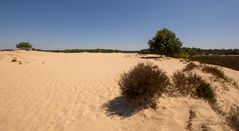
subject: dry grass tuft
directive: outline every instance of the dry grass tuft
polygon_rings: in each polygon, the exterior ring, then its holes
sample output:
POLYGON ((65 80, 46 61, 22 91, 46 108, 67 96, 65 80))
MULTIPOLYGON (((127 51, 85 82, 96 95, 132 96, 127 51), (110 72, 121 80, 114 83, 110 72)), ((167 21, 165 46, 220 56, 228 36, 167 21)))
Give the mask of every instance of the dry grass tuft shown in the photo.
POLYGON ((198 68, 198 65, 194 64, 196 63, 190 62, 190 64, 189 62, 183 70, 184 71, 190 71, 196 68, 198 68))
POLYGON ((204 66, 202 69, 203 72, 209 73, 213 75, 218 78, 225 79, 223 80, 228 80, 227 76, 226 76, 222 70, 217 67, 208 66, 204 66))

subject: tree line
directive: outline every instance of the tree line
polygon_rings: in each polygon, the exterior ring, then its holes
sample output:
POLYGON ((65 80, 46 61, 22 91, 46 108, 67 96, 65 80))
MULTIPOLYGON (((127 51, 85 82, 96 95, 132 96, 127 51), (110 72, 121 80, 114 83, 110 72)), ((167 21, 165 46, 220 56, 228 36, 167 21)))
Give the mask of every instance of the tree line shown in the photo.
POLYGON ((239 55, 239 49, 207 49, 195 48, 191 48, 183 47, 183 51, 184 49, 190 56, 205 55, 239 55))
MULTIPOLYGON (((208 55, 239 55, 239 49, 205 49, 197 48, 191 47, 193 48, 186 47, 182 47, 181 51, 185 52, 187 55, 192 56, 208 55)), ((143 49, 138 52, 138 53, 143 54, 151 54, 153 53, 149 50, 151 49, 143 49)))
POLYGON ((156 32, 155 36, 148 40, 148 48, 146 49, 139 50, 135 51, 127 50, 107 49, 102 49, 96 48, 98 49, 75 49, 55 50, 47 50, 35 49, 30 42, 21 42, 17 44, 16 43, 16 48, 24 50, 32 50, 39 51, 54 52, 75 53, 85 52, 89 52, 114 53, 130 53, 151 54, 156 54, 163 55, 167 57, 169 56, 171 57, 188 58, 189 56, 206 55, 239 55, 239 49, 207 49, 195 48, 181 47, 183 46, 183 42, 181 42, 174 32, 166 28, 164 28, 156 32))
POLYGON ((40 50, 42 51, 49 52, 64 53, 79 53, 83 52, 96 53, 137 53, 140 51, 125 50, 109 49, 102 49, 98 48, 96 49, 73 49, 57 50, 40 50))

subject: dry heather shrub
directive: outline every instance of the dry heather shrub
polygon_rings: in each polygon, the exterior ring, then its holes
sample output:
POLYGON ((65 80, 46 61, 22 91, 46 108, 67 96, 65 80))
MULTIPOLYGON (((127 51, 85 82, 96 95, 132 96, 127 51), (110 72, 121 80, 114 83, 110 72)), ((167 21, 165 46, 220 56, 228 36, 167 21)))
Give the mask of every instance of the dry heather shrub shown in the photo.
POLYGON ((17 60, 18 59, 14 58, 13 57, 12 62, 17 62, 17 60))
POLYGON ((184 71, 190 71, 198 67, 198 65, 194 64, 196 63, 191 62, 190 63, 189 62, 183 70, 184 71))
POLYGON ((227 78, 223 71, 217 67, 206 66, 202 68, 202 70, 203 72, 210 73, 218 78, 223 78, 221 79, 227 80, 227 78))
POLYGON ((197 87, 200 83, 201 79, 202 81, 201 77, 195 74, 191 73, 184 73, 181 71, 176 71, 173 75, 172 79, 176 90, 183 95, 193 95, 193 94, 195 91, 195 87, 197 87))
POLYGON ((150 107, 152 108, 156 108, 156 102, 157 98, 161 95, 163 91, 170 83, 169 79, 165 72, 161 70, 155 65, 151 63, 140 63, 137 65, 127 73, 123 73, 118 83, 120 87, 122 95, 125 95, 127 103, 134 106, 146 108, 150 107))
POLYGON ((236 131, 239 131, 239 107, 235 106, 232 106, 228 115, 227 120, 228 123, 230 127, 236 131))
POLYGON ((205 99, 209 101, 210 102, 215 102, 215 94, 210 85, 201 78, 202 77, 194 73, 184 73, 181 71, 176 71, 173 75, 172 79, 174 84, 175 90, 181 94, 185 96, 186 95, 190 95, 193 97, 197 97, 205 99))
POLYGON ((175 90, 181 94, 183 95, 187 95, 192 91, 190 91, 191 89, 188 90, 187 83, 187 79, 186 74, 181 71, 179 71, 179 70, 175 72, 172 77, 172 80, 175 88, 173 89, 176 89, 172 91, 175 92, 175 90))
POLYGON ((214 103, 216 101, 215 96, 215 94, 211 87, 209 83, 208 83, 203 80, 201 81, 200 82, 199 86, 196 87, 196 95, 200 98, 202 98, 209 101, 209 102, 214 103))

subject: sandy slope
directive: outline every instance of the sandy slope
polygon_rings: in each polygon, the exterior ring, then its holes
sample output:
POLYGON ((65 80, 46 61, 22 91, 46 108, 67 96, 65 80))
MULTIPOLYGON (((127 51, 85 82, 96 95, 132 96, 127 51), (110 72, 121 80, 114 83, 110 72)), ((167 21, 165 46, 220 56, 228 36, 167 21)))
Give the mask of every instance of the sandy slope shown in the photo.
MULTIPOLYGON (((49 130, 58 131, 145 131, 171 130, 187 130, 190 115, 189 110, 193 110, 196 114, 195 119, 191 121, 192 125, 191 130, 203 130, 205 123, 208 130, 231 130, 220 123, 220 118, 205 101, 182 97, 178 97, 174 98, 165 96, 159 99, 159 107, 157 110, 147 109, 136 113, 136 114, 125 117, 118 115, 110 115, 103 106, 113 100, 115 105, 111 111, 125 111, 124 105, 121 104, 119 88, 117 82, 121 73, 128 70, 139 62, 146 61, 151 61, 162 69, 166 71, 169 76, 176 70, 184 68, 185 64, 176 59, 172 59, 160 58, 159 60, 147 59, 142 59, 135 54, 130 54, 112 53, 108 54, 100 53, 78 53, 74 54, 54 53, 32 52, 16 51, 14 52, 0 52, 0 131, 45 131, 49 130), (14 58, 21 61, 21 65, 19 62, 10 62, 14 58)), ((226 95, 219 98, 231 104, 239 104, 238 99, 239 91, 230 87, 227 91, 221 90, 226 95)), ((239 72, 229 69, 225 69, 227 73, 237 81, 239 81, 239 72)))

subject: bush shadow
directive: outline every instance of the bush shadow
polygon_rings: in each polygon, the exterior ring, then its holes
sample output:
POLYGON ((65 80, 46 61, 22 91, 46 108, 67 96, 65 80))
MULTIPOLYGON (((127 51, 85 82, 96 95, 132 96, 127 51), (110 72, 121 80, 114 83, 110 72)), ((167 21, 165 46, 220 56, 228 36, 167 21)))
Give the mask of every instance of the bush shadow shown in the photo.
POLYGON ((140 111, 140 108, 138 108, 135 106, 128 105, 126 102, 126 97, 124 96, 120 96, 118 97, 117 97, 104 104, 103 107, 107 112, 107 115, 112 117, 115 116, 119 116, 123 118, 132 116, 134 114, 139 111, 140 111))

